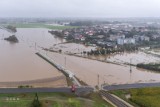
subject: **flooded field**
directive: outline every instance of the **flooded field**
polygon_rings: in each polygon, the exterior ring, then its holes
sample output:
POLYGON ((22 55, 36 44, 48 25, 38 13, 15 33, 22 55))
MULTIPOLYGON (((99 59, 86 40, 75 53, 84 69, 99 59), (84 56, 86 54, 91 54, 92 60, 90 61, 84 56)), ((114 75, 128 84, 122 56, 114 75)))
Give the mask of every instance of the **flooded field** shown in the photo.
POLYGON ((55 60, 65 67, 70 70, 78 77, 90 85, 94 86, 97 85, 98 81, 98 74, 100 78, 99 80, 101 85, 102 84, 104 83, 111 84, 124 84, 128 83, 147 82, 156 82, 160 81, 160 74, 147 71, 140 69, 135 68, 137 67, 132 67, 132 72, 130 72, 130 66, 122 66, 108 63, 98 62, 100 61, 91 60, 83 58, 71 56, 65 55, 64 54, 52 53, 48 52, 47 55, 55 60))
POLYGON ((63 43, 65 44, 60 44, 54 45, 54 46, 49 49, 51 49, 55 51, 62 50, 63 53, 70 54, 75 54, 82 55, 80 54, 84 52, 84 51, 88 52, 87 51, 91 52, 89 51, 97 49, 95 48, 97 47, 86 46, 82 44, 68 43, 63 43))
POLYGON ((143 52, 135 52, 133 53, 119 53, 121 54, 111 55, 108 59, 107 57, 107 61, 115 62, 122 63, 130 63, 136 65, 140 63, 153 63, 160 62, 160 58, 152 55, 151 54, 147 54, 143 52))
MULTIPOLYGON (((80 44, 71 43, 67 44, 64 44, 65 40, 56 37, 56 36, 49 34, 47 29, 34 28, 30 29, 26 28, 22 28, 15 34, 18 38, 20 43, 14 44, 3 40, 4 38, 13 35, 1 29, 0 30, 0 71, 1 75, 0 76, 0 83, 15 82, 19 81, 23 83, 25 81, 34 81, 43 79, 46 81, 57 77, 61 77, 58 86, 62 85, 66 85, 65 78, 62 77, 64 75, 48 63, 42 59, 35 55, 35 52, 43 52, 65 67, 70 70, 79 78, 88 84, 94 86, 98 84, 98 74, 99 78, 100 84, 120 84, 140 82, 160 82, 160 74, 135 68, 137 67, 131 67, 132 71, 130 73, 130 66, 124 66, 107 63, 100 62, 95 60, 91 60, 83 58, 65 55, 46 51, 42 50, 42 47, 47 48, 58 49, 56 50, 62 49, 66 53, 77 53, 86 50, 90 50, 96 47, 86 47, 80 44)), ((131 53, 112 55, 104 57, 100 56, 99 59, 106 59, 111 61, 129 63, 131 58, 133 64, 148 62, 154 62, 159 61, 160 58, 140 52, 136 53, 131 53)), ((49 87, 53 85, 50 80, 49 87)), ((44 87, 44 83, 40 85, 44 87)), ((36 82, 32 84, 37 84, 36 82)))
MULTIPOLYGON (((39 45, 43 45, 43 42, 40 41, 40 39, 37 39, 39 35, 40 34, 33 31, 27 30, 18 29, 18 33, 16 35, 20 41, 19 43, 11 43, 2 39, 5 39, 3 38, 13 35, 1 29, 0 30, 0 70, 0 82, 8 82, 25 81, 36 80, 40 79, 53 78, 58 76, 62 76, 63 74, 42 59, 38 57, 35 53, 36 51, 35 49, 30 47, 31 38, 33 37, 35 39, 31 39, 35 42, 36 41, 39 45), (22 37, 23 37, 23 39, 19 38, 22 37), (24 39, 27 38, 29 39, 24 39)), ((47 44, 43 46, 46 46, 50 44, 47 44)), ((54 38, 53 40, 56 42, 56 41, 54 38)), ((51 37, 53 36, 48 36, 51 37)))

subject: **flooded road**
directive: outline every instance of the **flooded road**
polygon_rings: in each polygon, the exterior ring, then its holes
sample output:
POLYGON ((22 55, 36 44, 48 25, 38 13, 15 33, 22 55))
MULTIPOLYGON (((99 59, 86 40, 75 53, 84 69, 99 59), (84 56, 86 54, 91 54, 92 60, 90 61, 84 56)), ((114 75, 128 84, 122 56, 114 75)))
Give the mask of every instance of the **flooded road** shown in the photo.
MULTIPOLYGON (((21 29, 17 29, 18 32, 15 34, 18 38, 19 39, 19 43, 15 44, 3 40, 4 38, 13 35, 5 31, 0 29, 0 74, 1 72, 0 78, 0 82, 13 81, 20 81, 40 79, 60 76, 64 75, 62 73, 58 71, 52 66, 48 63, 34 54, 38 51, 43 52, 55 60, 60 64, 64 66, 68 69, 72 71, 76 76, 88 84, 94 86, 98 84, 98 76, 99 74, 99 78, 100 84, 106 83, 104 84, 119 84, 143 82, 160 82, 160 74, 139 69, 135 68, 137 67, 132 67, 132 72, 130 72, 130 66, 123 66, 91 60, 78 57, 70 56, 67 55, 50 52, 46 52, 41 49, 41 47, 46 48, 52 48, 57 44, 64 42, 66 41, 64 40, 56 37, 50 34, 49 34, 47 29, 31 28, 32 29, 24 28, 21 29)), ((125 61, 130 61, 130 58, 134 56, 135 62, 132 63, 136 63, 136 61, 140 58, 144 60, 148 61, 152 59, 157 61, 159 59, 153 59, 152 57, 148 57, 148 59, 145 58, 143 53, 140 53, 140 57, 135 57, 136 53, 125 56, 117 55, 116 55, 109 60, 113 60, 121 58, 120 62, 125 61)), ((74 52, 79 52, 78 47, 80 47, 76 44, 72 43, 70 44, 64 45, 58 45, 56 48, 64 49, 65 52, 70 51, 74 52)), ((82 47, 80 51, 83 51, 84 47, 82 47)))

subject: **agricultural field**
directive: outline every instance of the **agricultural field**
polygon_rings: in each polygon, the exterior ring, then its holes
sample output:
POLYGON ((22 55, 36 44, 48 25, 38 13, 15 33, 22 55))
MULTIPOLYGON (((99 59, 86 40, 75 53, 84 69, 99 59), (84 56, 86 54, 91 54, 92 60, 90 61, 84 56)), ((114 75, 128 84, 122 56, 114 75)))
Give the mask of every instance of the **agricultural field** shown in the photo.
MULTIPOLYGON (((110 105, 101 98, 98 93, 93 93, 84 97, 79 97, 74 94, 58 93, 38 93, 38 98, 40 102, 41 106, 42 107, 113 107, 110 105)), ((35 93, 24 93, 22 94, 0 94, 0 107, 31 107, 32 103, 35 98, 35 93)))
MULTIPOLYGON (((64 26, 52 25, 41 23, 30 23, 26 24, 19 23, 15 24, 9 24, 17 28, 41 28, 54 29, 59 30, 70 29, 78 27, 76 26, 64 26)), ((5 26, 7 25, 2 25, 5 26)))
POLYGON ((160 88, 158 87, 154 88, 147 88, 137 89, 121 90, 111 91, 112 94, 114 94, 119 97, 125 100, 130 103, 136 107, 160 107, 160 100, 159 102, 160 96, 160 88))

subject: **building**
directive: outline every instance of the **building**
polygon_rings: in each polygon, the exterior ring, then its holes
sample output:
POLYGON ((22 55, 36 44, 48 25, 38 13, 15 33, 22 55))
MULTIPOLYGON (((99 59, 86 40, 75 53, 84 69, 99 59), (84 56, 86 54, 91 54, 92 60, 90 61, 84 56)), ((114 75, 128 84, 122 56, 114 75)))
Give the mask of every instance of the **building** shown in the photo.
POLYGON ((150 41, 150 38, 146 36, 141 36, 140 39, 142 41, 150 41))
POLYGON ((134 38, 136 42, 143 41, 150 41, 150 38, 148 37, 143 35, 143 36, 138 35, 134 35, 133 38, 134 38))
POLYGON ((110 35, 109 40, 113 41, 117 41, 119 38, 123 38, 124 40, 125 36, 126 35, 110 35))
POLYGON ((131 44, 135 44, 135 39, 133 38, 119 38, 118 40, 117 38, 117 43, 118 45, 131 44))

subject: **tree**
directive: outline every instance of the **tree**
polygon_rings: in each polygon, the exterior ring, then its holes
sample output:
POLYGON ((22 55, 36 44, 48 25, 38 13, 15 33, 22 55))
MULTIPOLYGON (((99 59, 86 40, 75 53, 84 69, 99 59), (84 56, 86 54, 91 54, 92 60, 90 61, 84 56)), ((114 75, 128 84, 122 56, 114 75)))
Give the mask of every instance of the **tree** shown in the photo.
POLYGON ((42 106, 39 100, 38 95, 36 92, 35 97, 32 103, 31 107, 42 107, 42 106))

